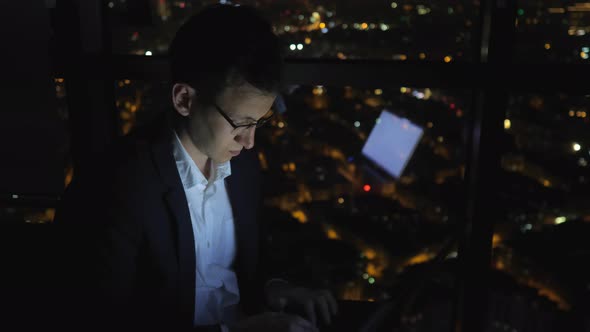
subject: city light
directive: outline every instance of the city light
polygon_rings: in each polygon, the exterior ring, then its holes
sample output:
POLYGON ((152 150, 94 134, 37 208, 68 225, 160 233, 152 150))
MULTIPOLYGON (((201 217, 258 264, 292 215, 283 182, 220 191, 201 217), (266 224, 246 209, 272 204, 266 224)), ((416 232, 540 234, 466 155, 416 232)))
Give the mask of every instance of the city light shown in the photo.
POLYGON ((423 5, 418 5, 417 8, 418 15, 425 15, 431 12, 431 9, 426 7, 423 5))
POLYGON ((444 62, 446 63, 450 63, 452 61, 452 57, 450 56, 445 56, 444 58, 444 62))
POLYGON ((297 47, 298 50, 302 50, 303 48, 303 44, 298 44, 297 47))
POLYGON ((366 23, 362 23, 361 25, 361 29, 364 30, 368 29, 368 24, 366 23))
POLYGON ((305 39, 305 44, 307 44, 307 45, 311 44, 311 38, 307 37, 305 39))
POLYGON ((423 92, 418 91, 414 91, 413 90, 412 95, 418 99, 424 99, 425 95, 423 92))
POLYGON ((279 128, 284 128, 285 126, 284 122, 280 121, 281 122, 277 122, 279 123, 277 124, 279 128))
POLYGON ((319 24, 320 29, 322 29, 326 28, 326 24, 323 22, 319 24))
POLYGON ((148 51, 145 52, 145 56, 152 56, 152 52, 148 50, 148 51))
POLYGON ((319 96, 323 95, 325 91, 323 86, 319 85, 313 88, 312 92, 315 96, 319 96))
POLYGON ((578 143, 573 143, 572 147, 575 152, 577 152, 581 150, 581 145, 578 143))
POLYGON ((367 273, 363 273, 362 278, 366 280, 370 277, 369 276, 367 273))
POLYGON ((420 53, 419 56, 420 59, 423 60, 426 58, 426 54, 424 53, 420 53))
POLYGON ((293 218, 297 219, 300 223, 304 224, 308 222, 308 219, 305 213, 301 210, 296 210, 291 213, 291 214, 293 218))
POLYGON ((369 285, 370 284, 374 284, 375 282, 375 278, 372 277, 368 278, 369 285))
POLYGON ((355 121, 354 124, 355 127, 358 128, 360 127, 360 122, 359 121, 355 121))
POLYGON ((320 30, 323 31, 321 32, 325 34, 329 32, 328 28, 324 28, 320 30))
POLYGON ((344 200, 341 196, 339 199, 338 197, 338 202, 339 204, 343 204, 344 202, 344 200))
POLYGON ((504 122, 504 128, 507 130, 511 128, 511 120, 509 119, 505 119, 504 122))
POLYGON ((369 192, 371 190, 371 186, 367 184, 366 183, 363 187, 363 189, 365 192, 369 192))
POLYGON ((383 92, 382 89, 375 89, 374 92, 375 95, 382 95, 383 92))
POLYGON ((547 50, 551 49, 551 44, 549 43, 545 43, 544 48, 545 46, 546 51, 547 50))
POLYGON ((432 122, 428 122, 427 125, 428 128, 433 128, 434 126, 434 124, 432 122))
POLYGON ((589 57, 588 53, 584 52, 580 52, 580 57, 583 59, 588 59, 589 57))
POLYGON ((297 46, 295 44, 291 44, 290 47, 290 48, 292 51, 296 50, 297 46))
POLYGON ((555 223, 556 225, 561 224, 567 221, 567 218, 563 216, 555 218, 555 223))
POLYGON ((329 239, 334 240, 339 240, 341 239, 339 235, 334 229, 331 228, 327 230, 326 234, 329 239))
POLYGON ((397 9, 398 5, 396 2, 392 2, 391 4, 391 8, 395 9, 396 7, 397 9))

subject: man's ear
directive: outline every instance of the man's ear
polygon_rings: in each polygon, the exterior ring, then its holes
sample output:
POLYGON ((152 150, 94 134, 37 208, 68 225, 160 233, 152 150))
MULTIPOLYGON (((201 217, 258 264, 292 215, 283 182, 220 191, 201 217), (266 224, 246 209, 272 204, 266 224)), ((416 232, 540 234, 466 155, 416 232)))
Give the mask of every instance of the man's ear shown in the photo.
POLYGON ((172 99, 173 105, 176 111, 182 116, 189 116, 192 104, 195 100, 196 96, 196 91, 192 87, 185 83, 175 83, 172 89, 172 99))

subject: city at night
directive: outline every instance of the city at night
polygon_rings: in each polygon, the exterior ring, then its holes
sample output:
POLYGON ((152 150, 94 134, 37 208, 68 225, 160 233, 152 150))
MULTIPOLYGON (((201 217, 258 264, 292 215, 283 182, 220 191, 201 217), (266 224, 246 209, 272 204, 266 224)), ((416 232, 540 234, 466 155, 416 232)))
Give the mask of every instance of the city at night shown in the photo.
POLYGON ((1 196, 3 313, 7 314, 6 330, 49 330, 278 331, 515 332, 590 331, 590 272, 585 263, 590 257, 590 88, 586 86, 590 57, 590 2, 557 0, 440 0, 275 0, 240 1, 154 0, 19 0, 0 5, 7 14, 3 90, 1 196))

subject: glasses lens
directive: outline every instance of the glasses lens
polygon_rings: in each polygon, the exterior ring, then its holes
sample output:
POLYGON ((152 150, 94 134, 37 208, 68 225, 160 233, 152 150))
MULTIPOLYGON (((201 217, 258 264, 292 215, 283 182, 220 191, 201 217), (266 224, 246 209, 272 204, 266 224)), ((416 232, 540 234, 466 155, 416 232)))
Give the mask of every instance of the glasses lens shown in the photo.
POLYGON ((259 119, 259 120, 256 125, 257 128, 261 127, 263 125, 269 121, 274 115, 275 114, 273 110, 270 110, 263 118, 259 119))

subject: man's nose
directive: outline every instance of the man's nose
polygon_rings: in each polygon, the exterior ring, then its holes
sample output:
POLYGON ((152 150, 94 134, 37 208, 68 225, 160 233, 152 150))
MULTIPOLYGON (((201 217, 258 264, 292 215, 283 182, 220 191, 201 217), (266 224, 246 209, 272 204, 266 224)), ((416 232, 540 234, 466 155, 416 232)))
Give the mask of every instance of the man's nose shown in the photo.
POLYGON ((250 149, 254 147, 255 141, 255 135, 256 127, 252 127, 252 128, 245 129, 247 130, 240 136, 239 142, 243 145, 245 149, 250 149))

